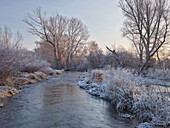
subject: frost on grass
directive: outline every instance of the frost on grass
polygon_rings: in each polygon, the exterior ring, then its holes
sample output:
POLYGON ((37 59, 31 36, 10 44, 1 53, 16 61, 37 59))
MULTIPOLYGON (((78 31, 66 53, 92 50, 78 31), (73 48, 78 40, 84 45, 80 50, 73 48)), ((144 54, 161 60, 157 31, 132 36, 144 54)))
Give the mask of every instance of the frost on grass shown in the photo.
POLYGON ((164 80, 169 80, 170 82, 170 76, 169 78, 170 74, 170 70, 168 69, 149 69, 146 74, 146 77, 159 79, 164 80))
POLYGON ((151 123, 146 122, 139 124, 138 128, 153 128, 153 124, 151 123))
POLYGON ((79 77, 78 84, 81 88, 84 88, 87 92, 91 94, 111 101, 111 102, 116 108, 120 115, 128 115, 128 118, 131 114, 132 115, 139 119, 140 122, 149 122, 155 125, 162 126, 166 126, 169 124, 170 108, 169 96, 160 90, 158 93, 158 91, 154 91, 154 87, 148 87, 144 85, 144 83, 153 82, 151 79, 146 79, 136 74, 132 73, 132 71, 127 69, 114 69, 114 68, 110 70, 94 70, 90 72, 86 72, 84 73, 79 77))

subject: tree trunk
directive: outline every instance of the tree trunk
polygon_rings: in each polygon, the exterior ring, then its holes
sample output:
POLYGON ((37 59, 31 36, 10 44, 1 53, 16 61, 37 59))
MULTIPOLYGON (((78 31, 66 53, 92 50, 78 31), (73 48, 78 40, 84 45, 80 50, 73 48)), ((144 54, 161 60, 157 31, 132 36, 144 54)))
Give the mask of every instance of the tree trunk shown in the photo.
POLYGON ((161 62, 158 51, 156 52, 157 54, 158 64, 160 64, 160 60, 161 62))
POLYGON ((59 64, 58 61, 57 54, 56 47, 54 47, 54 58, 55 64, 55 68, 57 68, 59 64))
POLYGON ((66 67, 69 67, 69 56, 67 56, 66 61, 66 67))
POLYGON ((140 67, 139 73, 143 71, 146 67, 146 65, 147 67, 151 58, 149 50, 146 50, 146 57, 145 58, 146 60, 143 64, 142 62, 141 69, 140 67))
POLYGON ((149 63, 149 62, 151 58, 150 56, 145 58, 147 59, 145 62, 145 64, 144 62, 139 72, 140 73, 144 70, 149 63))
POLYGON ((140 60, 140 68, 142 66, 143 62, 143 55, 141 53, 139 57, 141 58, 139 58, 140 60))
POLYGON ((59 69, 62 68, 62 60, 61 53, 59 53, 58 56, 58 67, 59 69))
POLYGON ((70 58, 71 63, 71 67, 73 63, 73 55, 72 52, 70 58))

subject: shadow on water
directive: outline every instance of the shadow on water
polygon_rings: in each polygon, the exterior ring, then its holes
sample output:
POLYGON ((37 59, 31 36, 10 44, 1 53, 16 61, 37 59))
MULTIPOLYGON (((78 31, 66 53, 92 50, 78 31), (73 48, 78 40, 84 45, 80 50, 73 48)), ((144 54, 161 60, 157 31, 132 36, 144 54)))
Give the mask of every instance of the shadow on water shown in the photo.
POLYGON ((79 74, 75 73, 66 73, 62 75, 31 86, 28 88, 23 88, 21 93, 9 99, 9 102, 2 108, 0 108, 0 128, 10 128, 8 127, 16 128, 44 128, 48 127, 53 128, 129 128, 134 128, 137 124, 137 122, 133 120, 128 120, 119 116, 118 115, 109 102, 91 96, 77 86, 76 86, 76 79, 79 74))

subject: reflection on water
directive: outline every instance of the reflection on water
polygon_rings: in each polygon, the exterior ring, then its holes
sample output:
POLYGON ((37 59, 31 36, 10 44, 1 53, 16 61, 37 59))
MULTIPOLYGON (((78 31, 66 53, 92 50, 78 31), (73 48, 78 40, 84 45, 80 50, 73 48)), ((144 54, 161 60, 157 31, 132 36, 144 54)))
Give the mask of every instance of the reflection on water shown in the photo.
POLYGON ((76 82, 76 78, 77 74, 75 73, 68 73, 63 75, 34 85, 27 88, 23 88, 21 93, 9 99, 8 103, 2 108, 0 108, 0 128, 10 128, 8 127, 16 128, 47 128, 45 127, 53 128, 51 127, 58 128, 123 128, 127 127, 131 128, 135 127, 137 123, 133 120, 128 120, 124 118, 118 116, 118 115, 109 103, 100 99, 94 98, 82 90, 75 86, 76 82))
POLYGON ((166 87, 157 85, 152 85, 149 87, 153 88, 153 91, 158 92, 170 92, 170 87, 166 87))
POLYGON ((166 97, 164 98, 167 98, 170 102, 170 87, 161 86, 157 85, 152 85, 149 87, 151 87, 153 91, 159 93, 164 94, 162 95, 166 97))

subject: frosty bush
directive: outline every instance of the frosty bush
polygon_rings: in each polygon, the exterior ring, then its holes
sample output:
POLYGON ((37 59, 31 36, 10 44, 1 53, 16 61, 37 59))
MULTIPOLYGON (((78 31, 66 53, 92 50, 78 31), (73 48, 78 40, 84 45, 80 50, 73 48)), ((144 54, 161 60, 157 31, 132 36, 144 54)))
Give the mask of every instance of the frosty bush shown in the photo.
POLYGON ((40 70, 41 68, 45 68, 49 67, 49 64, 45 61, 39 59, 35 54, 36 53, 31 52, 21 49, 20 44, 21 39, 22 41, 22 35, 18 32, 13 35, 12 31, 6 26, 2 27, 4 28, 0 27, 0 85, 8 84, 10 79, 11 78, 8 78, 13 76, 13 72, 21 69, 28 72, 34 72, 40 70))
POLYGON ((132 113, 133 103, 133 99, 134 95, 138 95, 140 92, 139 93, 139 88, 136 86, 134 85, 137 85, 136 81, 134 80, 134 76, 130 70, 127 70, 118 68, 117 70, 113 68, 112 70, 105 71, 104 75, 105 77, 105 81, 107 84, 109 88, 106 91, 110 97, 111 100, 113 104, 115 104, 118 111, 123 112, 128 112, 132 113))
POLYGON ((159 124, 159 123, 167 125, 168 124, 168 120, 170 113, 169 101, 167 97, 162 93, 158 93, 154 92, 150 89, 151 90, 145 91, 141 94, 143 95, 139 95, 139 97, 135 100, 134 98, 134 102, 133 109, 134 113, 135 113, 141 122, 147 122, 151 121, 155 123, 155 124, 159 124))
POLYGON ((2 85, 6 83, 7 82, 7 78, 10 76, 11 72, 20 68, 21 64, 21 58, 19 52, 20 44, 19 44, 22 39, 22 35, 18 32, 13 35, 12 31, 6 26, 4 24, 4 27, 0 27, 0 85, 2 85))
POLYGON ((35 53, 30 51, 23 50, 21 51, 22 55, 23 61, 22 71, 30 73, 33 73, 41 70, 45 72, 46 72, 48 71, 44 70, 48 68, 49 71, 50 67, 50 64, 45 61, 40 59, 35 53))
POLYGON ((9 46, 7 46, 1 45, 0 50, 0 84, 1 85, 7 84, 8 86, 9 77, 11 77, 13 76, 13 72, 18 71, 18 70, 31 73, 39 71, 46 73, 50 72, 52 69, 48 66, 50 66, 47 62, 40 59, 32 52, 27 51, 25 50, 13 48, 9 46))
POLYGON ((49 67, 49 65, 46 61, 40 60, 34 60, 34 61, 26 63, 23 68, 23 70, 24 72, 33 73, 38 71, 44 68, 49 67))
MULTIPOLYGON (((115 69, 114 68, 110 70, 94 70, 89 74, 83 75, 78 84, 82 87, 84 88, 91 94, 97 95, 103 98, 110 100, 111 102, 116 108, 119 113, 129 114, 134 115, 138 118, 140 122, 151 122, 155 124, 167 125, 168 124, 168 120, 170 113, 170 109, 168 97, 164 92, 158 91, 160 92, 153 91, 154 88, 150 87, 147 87, 143 85, 143 81, 141 82, 142 77, 136 74, 132 73, 132 71, 128 69, 119 69, 121 68, 115 69), (99 82, 95 80, 94 79, 94 74, 102 74, 103 81, 99 82), (82 81, 84 80, 85 82, 82 81), (87 82, 92 82, 90 83, 87 82), (105 95, 104 97, 102 96, 105 95)), ((95 79, 96 77, 98 80, 98 76, 95 75, 95 79)))
POLYGON ((94 72, 93 70, 91 74, 92 76, 91 77, 92 81, 98 83, 99 81, 99 83, 103 82, 103 73, 99 70, 94 70, 94 72))
POLYGON ((8 78, 11 72, 20 68, 21 64, 21 60, 19 52, 17 49, 11 48, 7 46, 2 46, 1 44, 0 51, 0 84, 5 84, 6 79, 8 78))
POLYGON ((86 59, 88 58, 84 58, 82 64, 78 65, 76 68, 77 71, 87 71, 90 67, 90 62, 86 59))
POLYGON ((158 93, 153 91, 153 88, 147 89, 143 86, 142 86, 138 80, 140 76, 133 76, 135 75, 130 72, 130 70, 122 69, 113 69, 108 72, 108 76, 106 79, 106 81, 109 87, 108 92, 108 93, 111 97, 111 99, 112 103, 116 105, 117 110, 121 112, 127 112, 133 114, 135 114, 138 119, 142 122, 150 121, 158 123, 158 122, 162 122, 166 124, 170 111, 170 107, 168 106, 169 102, 166 95, 165 96, 163 92, 159 92, 159 95, 158 93))

